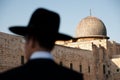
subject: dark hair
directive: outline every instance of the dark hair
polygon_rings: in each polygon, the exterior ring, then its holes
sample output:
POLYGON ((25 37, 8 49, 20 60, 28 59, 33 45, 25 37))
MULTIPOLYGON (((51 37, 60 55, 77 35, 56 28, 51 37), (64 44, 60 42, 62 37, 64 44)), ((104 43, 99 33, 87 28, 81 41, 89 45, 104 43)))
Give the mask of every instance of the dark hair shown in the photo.
POLYGON ((28 40, 32 38, 33 40, 38 42, 39 43, 39 47, 40 46, 47 49, 47 50, 51 51, 53 48, 55 44, 55 39, 50 37, 48 37, 44 36, 46 35, 42 36, 42 39, 41 36, 32 34, 30 34, 24 37, 28 39, 28 40))

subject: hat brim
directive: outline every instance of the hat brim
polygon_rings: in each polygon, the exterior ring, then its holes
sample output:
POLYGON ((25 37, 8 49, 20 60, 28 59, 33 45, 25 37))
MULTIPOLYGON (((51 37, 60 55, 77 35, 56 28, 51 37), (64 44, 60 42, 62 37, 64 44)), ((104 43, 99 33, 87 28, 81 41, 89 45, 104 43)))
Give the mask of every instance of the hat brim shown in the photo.
POLYGON ((15 27, 10 27, 9 30, 15 34, 24 36, 28 33, 27 28, 28 27, 20 26, 13 26, 15 27))
MULTIPOLYGON (((19 35, 24 36, 28 34, 28 28, 24 26, 13 26, 15 27, 10 27, 9 30, 15 34, 19 35)), ((69 40, 74 39, 70 36, 62 33, 58 33, 56 37, 56 40, 69 40)))

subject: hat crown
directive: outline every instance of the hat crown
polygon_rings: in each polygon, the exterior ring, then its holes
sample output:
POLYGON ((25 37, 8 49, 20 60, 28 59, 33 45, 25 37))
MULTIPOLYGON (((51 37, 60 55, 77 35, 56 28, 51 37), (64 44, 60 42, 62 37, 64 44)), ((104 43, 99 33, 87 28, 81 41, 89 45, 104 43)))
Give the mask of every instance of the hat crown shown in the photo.
POLYGON ((36 33, 38 30, 39 34, 40 32, 45 34, 49 33, 47 34, 54 33, 58 33, 59 26, 60 22, 60 18, 58 14, 52 11, 47 10, 42 8, 40 8, 36 10, 33 14, 28 25, 28 28, 33 31, 35 30, 36 33))

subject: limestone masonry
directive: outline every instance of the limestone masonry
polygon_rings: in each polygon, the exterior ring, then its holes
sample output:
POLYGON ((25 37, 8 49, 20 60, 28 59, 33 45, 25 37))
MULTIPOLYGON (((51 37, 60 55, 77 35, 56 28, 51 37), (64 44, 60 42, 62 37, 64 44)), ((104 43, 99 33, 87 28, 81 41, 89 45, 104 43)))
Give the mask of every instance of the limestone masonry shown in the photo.
MULTIPOLYGON (((78 72, 83 73, 84 77, 84 80, 120 80, 120 43, 118 43, 114 41, 109 40, 109 37, 107 36, 107 32, 106 28, 104 24, 101 20, 97 18, 92 16, 89 16, 81 20, 76 29, 76 38, 68 41, 56 41, 56 44, 53 50, 52 51, 53 56, 57 64, 58 63, 60 65, 65 66, 78 72)), ((0 42, 1 40, 0 47, 0 72, 2 72, 20 65, 24 64, 26 61, 24 51, 24 41, 22 37, 8 34, 4 33, 0 33, 0 42)))
POLYGON ((0 72, 2 72, 12 68, 18 66, 22 64, 21 62, 21 59, 22 60, 24 60, 24 61, 22 61, 23 63, 25 61, 25 60, 24 57, 25 56, 24 53, 24 44, 23 46, 24 43, 22 37, 8 34, 0 32, 0 72))

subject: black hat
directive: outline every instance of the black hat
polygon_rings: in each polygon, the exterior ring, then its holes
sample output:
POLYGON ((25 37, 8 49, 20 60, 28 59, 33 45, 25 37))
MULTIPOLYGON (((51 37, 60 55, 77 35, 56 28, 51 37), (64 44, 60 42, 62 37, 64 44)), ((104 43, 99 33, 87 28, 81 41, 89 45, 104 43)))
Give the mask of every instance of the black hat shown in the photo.
POLYGON ((25 36, 29 34, 37 35, 38 37, 42 37, 42 38, 46 37, 47 38, 48 36, 49 40, 51 37, 52 39, 54 38, 56 40, 68 40, 72 39, 72 37, 58 32, 59 28, 60 21, 60 17, 58 13, 42 8, 38 8, 32 15, 28 25, 26 26, 13 26, 9 28, 9 30, 16 34, 20 35, 25 36))

